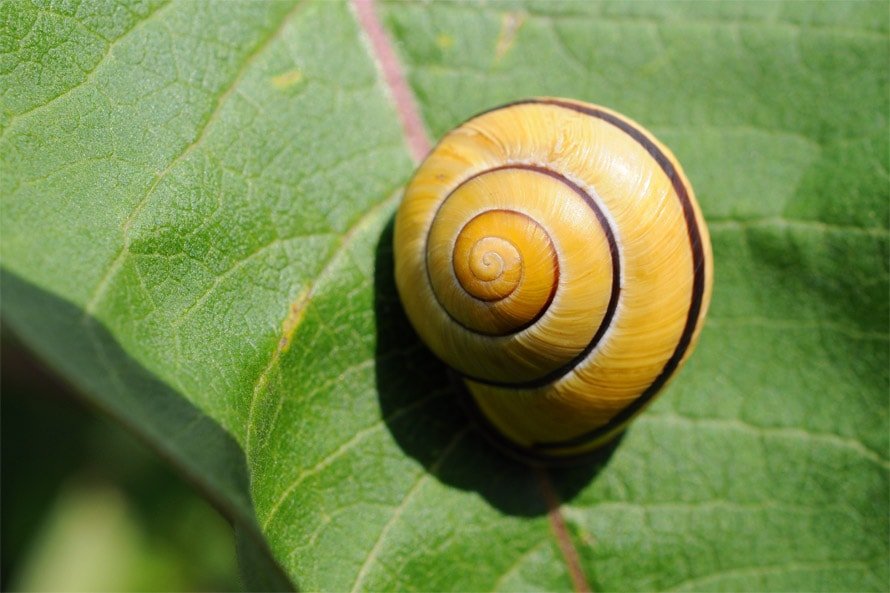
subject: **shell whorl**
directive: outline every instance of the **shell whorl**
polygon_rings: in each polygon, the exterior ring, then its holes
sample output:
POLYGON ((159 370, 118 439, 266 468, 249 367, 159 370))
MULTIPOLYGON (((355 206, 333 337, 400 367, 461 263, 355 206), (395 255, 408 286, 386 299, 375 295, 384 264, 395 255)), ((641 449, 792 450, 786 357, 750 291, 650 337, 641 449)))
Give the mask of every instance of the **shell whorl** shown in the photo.
POLYGON ((408 315, 424 342, 463 377, 483 420, 509 444, 547 456, 569 455, 593 448, 614 434, 655 395, 682 363, 694 345, 710 298, 711 260, 707 232, 688 183, 671 153, 638 125, 613 112, 587 104, 556 99, 534 99, 491 110, 454 129, 435 148, 413 178, 397 216, 395 236, 397 286, 408 315))
POLYGON ((488 210, 473 217, 459 232, 455 240, 451 260, 455 279, 466 296, 483 304, 485 314, 482 319, 462 318, 466 308, 462 302, 450 307, 441 299, 454 319, 460 319, 465 326, 482 334, 501 335, 515 332, 534 323, 549 305, 558 283, 559 265, 554 245, 546 230, 526 214, 512 210, 488 210))

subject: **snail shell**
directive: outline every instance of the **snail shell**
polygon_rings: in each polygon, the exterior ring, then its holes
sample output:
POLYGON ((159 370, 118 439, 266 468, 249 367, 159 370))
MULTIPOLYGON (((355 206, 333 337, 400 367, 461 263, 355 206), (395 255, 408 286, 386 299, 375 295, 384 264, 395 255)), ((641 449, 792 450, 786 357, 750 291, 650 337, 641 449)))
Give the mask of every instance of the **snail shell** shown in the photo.
POLYGON ((690 186, 674 156, 645 129, 617 113, 598 106, 564 99, 540 98, 509 104, 480 114, 447 134, 419 167, 407 189, 396 218, 395 245, 396 284, 409 319, 428 348, 462 376, 479 417, 502 443, 522 452, 526 458, 539 460, 585 454, 616 436, 655 396, 692 353, 711 297, 712 259, 708 232, 690 186))

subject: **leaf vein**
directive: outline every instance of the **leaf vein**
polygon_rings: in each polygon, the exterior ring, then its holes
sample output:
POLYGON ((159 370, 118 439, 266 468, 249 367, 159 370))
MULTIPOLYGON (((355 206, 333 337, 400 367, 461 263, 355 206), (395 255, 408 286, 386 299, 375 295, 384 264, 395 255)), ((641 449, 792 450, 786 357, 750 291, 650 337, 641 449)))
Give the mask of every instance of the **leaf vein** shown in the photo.
MULTIPOLYGON (((266 531, 283 504, 293 493, 299 485, 307 479, 328 467, 335 461, 347 453, 371 434, 377 431, 388 423, 449 393, 449 388, 430 392, 427 396, 400 408, 396 410, 386 417, 378 419, 370 425, 358 431, 350 438, 328 454, 314 465, 301 471, 290 485, 284 490, 282 494, 272 507, 262 525, 262 529, 266 531)), ((370 359, 367 363, 376 359, 370 359)))
POLYGON ((807 572, 838 568, 845 568, 855 570, 868 571, 872 570, 865 561, 827 561, 823 562, 791 562, 783 564, 768 566, 756 566, 732 569, 716 572, 708 575, 687 580, 673 586, 665 591, 673 592, 692 587, 696 590, 705 590, 702 586, 727 577, 753 577, 792 572, 807 572))
POLYGON ((416 494, 431 476, 435 474, 457 445, 471 428, 467 427, 455 435, 452 439, 426 471, 421 471, 418 478, 406 493, 399 505, 395 507, 390 518, 379 533, 378 537, 359 571, 351 589, 351 593, 357 592, 366 578, 371 567, 376 560, 386 539, 386 536, 397 522, 408 505, 416 494))
POLYGON ((11 129, 14 123, 24 117, 32 114, 47 107, 59 99, 66 96, 91 81, 95 72, 104 64, 111 55, 115 47, 132 33, 161 13, 161 11, 174 3, 168 0, 168 2, 159 5, 153 10, 146 14, 144 18, 138 21, 129 29, 121 34, 118 38, 108 44, 104 54, 91 69, 83 71, 84 77, 82 81, 41 103, 33 106, 27 110, 14 115, 7 123, 7 125, 0 135, 0 141, 4 138, 7 131, 11 129))
POLYGON ((822 443, 837 448, 847 449, 860 457, 884 468, 890 470, 890 461, 879 453, 856 439, 849 437, 845 437, 832 433, 819 433, 791 427, 762 427, 750 424, 738 419, 696 418, 689 418, 673 414, 650 414, 642 416, 639 421, 643 423, 660 423, 668 425, 681 425, 706 426, 744 432, 762 437, 785 438, 793 438, 822 443))
POLYGON ((237 87, 252 63, 285 28, 299 8, 305 4, 305 0, 297 3, 274 30, 249 53, 237 70, 230 84, 220 94, 211 112, 197 131, 195 140, 185 146, 168 164, 163 170, 155 175, 147 190, 125 220, 122 227, 123 239, 121 248, 92 292, 85 307, 85 315, 92 315, 128 252, 128 236, 130 227, 158 185, 174 167, 202 143, 212 125, 218 118, 224 104, 237 87))
POLYGON ((543 539, 518 556, 516 560, 508 567, 494 583, 491 588, 491 591, 499 591, 504 581, 516 573, 522 564, 530 557, 544 546, 550 544, 550 540, 546 539, 543 539))
POLYGON ((213 282, 171 323, 175 327, 181 326, 194 311, 198 309, 223 282, 252 260, 273 248, 289 242, 298 241, 314 238, 318 238, 332 235, 334 233, 312 233, 308 234, 284 238, 275 238, 270 242, 258 248, 253 252, 239 259, 232 265, 222 273, 214 277, 213 282))
POLYGON ((337 246, 321 267, 319 272, 314 279, 309 280, 305 288, 300 292, 288 311, 282 324, 282 335, 277 341, 268 363, 260 373, 254 384, 248 411, 247 424, 245 431, 245 451, 249 457, 251 453, 251 442, 256 404, 259 394, 268 382, 269 375, 305 317, 305 311, 322 281, 332 270, 340 255, 345 253, 356 233, 400 197, 400 193, 396 192, 369 209, 343 233, 337 246))

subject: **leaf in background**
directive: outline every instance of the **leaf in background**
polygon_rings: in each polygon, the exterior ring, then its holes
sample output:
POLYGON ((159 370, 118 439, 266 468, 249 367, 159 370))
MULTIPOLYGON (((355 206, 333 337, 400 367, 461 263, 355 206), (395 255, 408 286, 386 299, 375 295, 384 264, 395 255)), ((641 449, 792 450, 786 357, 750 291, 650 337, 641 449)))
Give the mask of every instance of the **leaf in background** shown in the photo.
POLYGON ((261 3, 44 6, 18 0, 3 5, 2 226, 4 316, 31 345, 101 405, 144 434, 194 476, 240 526, 256 533, 255 518, 276 558, 300 589, 563 590, 581 584, 571 569, 573 554, 594 590, 733 589, 882 590, 888 583, 888 207, 888 17, 885 4, 607 4, 532 2, 489 5, 394 3, 379 8, 398 48, 427 127, 435 138, 482 108, 530 95, 564 95, 611 106, 652 128, 677 154, 692 180, 713 233, 716 279, 712 310, 697 353, 663 398, 632 427, 604 466, 540 474, 503 459, 466 426, 443 368, 418 344, 398 306, 392 280, 389 220, 411 167, 393 104, 350 7, 339 3, 261 3))

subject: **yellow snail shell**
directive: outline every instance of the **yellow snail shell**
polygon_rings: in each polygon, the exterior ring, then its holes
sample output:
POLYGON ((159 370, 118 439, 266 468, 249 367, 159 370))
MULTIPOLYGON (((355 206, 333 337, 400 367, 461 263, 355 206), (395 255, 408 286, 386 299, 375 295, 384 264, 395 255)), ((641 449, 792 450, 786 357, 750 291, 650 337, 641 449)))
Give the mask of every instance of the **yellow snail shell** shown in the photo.
POLYGON ((500 440, 536 460, 585 454, 613 438, 647 405, 693 351, 711 295, 712 257, 708 232, 690 186, 673 154, 637 123, 602 107, 566 99, 540 98, 505 105, 477 116, 447 134, 427 157, 410 182, 396 218, 394 246, 397 289, 409 318, 421 338, 436 355, 461 374, 481 418, 500 440))

